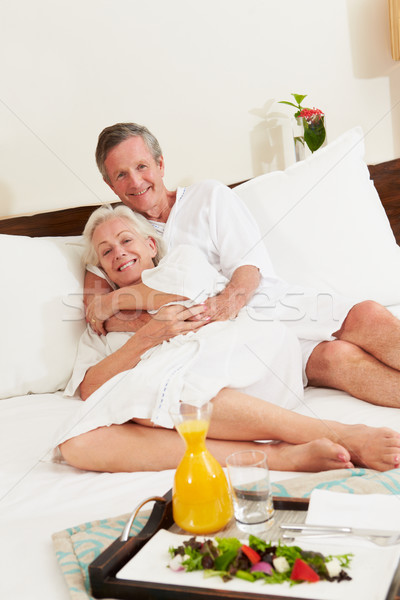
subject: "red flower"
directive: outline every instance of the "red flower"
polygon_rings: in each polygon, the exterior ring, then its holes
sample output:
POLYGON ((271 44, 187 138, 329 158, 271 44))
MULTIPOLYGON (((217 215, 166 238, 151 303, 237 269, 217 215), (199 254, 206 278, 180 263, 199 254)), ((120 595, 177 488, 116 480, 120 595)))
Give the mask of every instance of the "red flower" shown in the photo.
POLYGON ((318 122, 324 115, 324 113, 319 109, 314 108, 312 109, 305 108, 301 110, 301 111, 297 116, 301 118, 305 118, 308 122, 318 122))

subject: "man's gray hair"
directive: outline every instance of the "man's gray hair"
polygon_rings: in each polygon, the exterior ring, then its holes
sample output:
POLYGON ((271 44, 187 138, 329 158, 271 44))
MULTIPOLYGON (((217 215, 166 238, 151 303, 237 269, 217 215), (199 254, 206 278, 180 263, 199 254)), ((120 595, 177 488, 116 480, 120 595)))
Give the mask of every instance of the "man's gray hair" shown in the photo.
POLYGON ((100 133, 96 149, 96 163, 105 181, 110 184, 109 177, 104 164, 110 150, 124 141, 132 137, 140 137, 142 138, 157 164, 159 164, 162 156, 162 151, 159 142, 151 132, 144 126, 139 125, 135 123, 118 123, 111 126, 107 127, 100 133))
POLYGON ((165 253, 164 243, 161 236, 157 233, 153 226, 141 215, 133 211, 129 208, 123 205, 117 205, 115 208, 110 205, 104 205, 94 211, 89 218, 85 226, 83 234, 85 247, 83 259, 85 265, 90 264, 99 265, 99 260, 96 252, 93 246, 92 239, 96 228, 101 224, 113 219, 118 218, 122 219, 130 224, 133 229, 140 235, 146 239, 150 237, 154 239, 157 249, 157 253, 153 260, 155 266, 157 265, 165 253))

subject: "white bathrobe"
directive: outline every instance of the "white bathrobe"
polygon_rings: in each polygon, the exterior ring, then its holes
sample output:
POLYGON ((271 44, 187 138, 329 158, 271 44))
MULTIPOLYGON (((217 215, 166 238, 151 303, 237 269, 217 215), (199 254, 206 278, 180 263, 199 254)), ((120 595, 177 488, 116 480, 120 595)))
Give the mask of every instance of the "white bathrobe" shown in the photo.
MULTIPOLYGON (((234 320, 207 324, 198 331, 178 336, 147 351, 135 367, 117 374, 98 389, 82 404, 68 427, 62 441, 101 426, 123 423, 136 418, 149 418, 157 425, 172 428, 173 424, 169 412, 181 401, 199 406, 209 401, 224 387, 235 388, 288 408, 293 408, 303 398, 302 363, 300 347, 296 336, 279 322, 259 320, 256 313, 246 306, 234 320)), ((156 268, 144 271, 142 277, 143 283, 155 289, 188 297, 187 305, 197 304, 214 295, 224 288, 228 280, 207 262, 203 254, 192 246, 181 245, 171 250, 156 268)), ((65 395, 75 395, 87 369, 119 348, 129 339, 132 333, 110 333, 105 336, 97 336, 88 326, 80 341, 75 367, 65 395)))

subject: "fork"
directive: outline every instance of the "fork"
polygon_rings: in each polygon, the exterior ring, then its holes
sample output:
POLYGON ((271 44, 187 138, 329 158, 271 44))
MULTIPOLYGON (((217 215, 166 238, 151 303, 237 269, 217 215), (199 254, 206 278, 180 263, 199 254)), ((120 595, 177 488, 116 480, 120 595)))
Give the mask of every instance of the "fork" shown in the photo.
POLYGON ((400 532, 396 531, 367 529, 346 527, 330 526, 306 524, 283 524, 279 525, 281 529, 287 532, 282 535, 282 539, 293 539, 299 535, 306 537, 336 537, 349 535, 366 539, 380 546, 388 546, 395 545, 400 543, 400 532))

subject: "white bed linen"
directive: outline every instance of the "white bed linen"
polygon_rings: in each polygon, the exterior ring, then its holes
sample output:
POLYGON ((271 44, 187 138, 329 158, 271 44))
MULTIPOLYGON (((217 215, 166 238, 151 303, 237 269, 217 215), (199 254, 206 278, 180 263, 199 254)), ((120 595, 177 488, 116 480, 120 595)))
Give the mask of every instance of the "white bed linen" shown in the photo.
MULTIPOLYGON (((297 164, 285 172, 271 173, 236 188, 236 192, 249 206, 260 225, 261 232, 280 275, 287 280, 314 287, 322 292, 332 289, 348 296, 372 298, 385 304, 399 302, 399 280, 393 277, 399 271, 400 253, 363 160, 364 148, 361 130, 349 132, 308 159, 297 164)), ((61 393, 13 397, 0 402, 0 598, 7 600, 69 600, 69 595, 52 547, 51 533, 89 521, 130 512, 145 497, 166 492, 172 485, 173 471, 120 474, 83 472, 64 465, 41 460, 56 443, 65 422, 73 416, 80 401, 64 398, 61 393)), ((79 240, 59 240, 48 238, 23 238, 22 242, 12 236, 2 235, 0 241, 4 257, 13 255, 14 261, 2 261, 2 281, 12 281, 15 297, 3 293, 2 314, 7 316, 5 332, 10 334, 2 337, 2 398, 32 390, 37 392, 63 389, 72 368, 79 330, 83 329, 81 293, 83 273, 80 263, 79 240), (15 279, 15 260, 25 266, 24 277, 15 279), (19 310, 18 298, 23 298, 23 307, 19 310), (42 370, 46 377, 36 381, 42 370), (25 301, 28 288, 30 303, 25 301), (42 326, 38 333, 33 324, 42 326)), ((371 406, 338 391, 309 388, 297 410, 312 417, 381 426, 386 425, 400 431, 400 410, 371 406)), ((297 474, 272 472, 271 477, 274 482, 297 474)))
MULTIPOLYGON (((69 595, 53 550, 51 537, 52 533, 92 520, 128 513, 143 499, 154 494, 164 494, 172 485, 174 471, 111 474, 105 473, 83 472, 63 464, 57 464, 42 460, 55 443, 65 421, 70 418, 80 401, 63 397, 61 393, 23 396, 0 401, 0 562, 3 574, 0 580, 0 597, 11 600, 68 600, 69 595)), ((350 423, 362 422, 372 425, 388 425, 400 431, 400 410, 376 407, 352 398, 341 392, 311 388, 306 390, 305 399, 296 410, 320 418, 335 418, 350 423)), ((270 477, 275 481, 299 474, 272 472, 270 477)))

